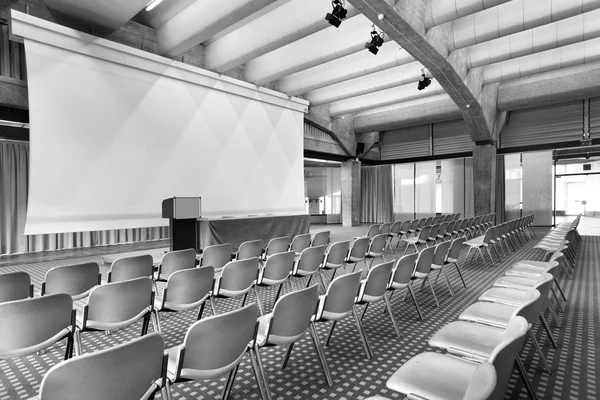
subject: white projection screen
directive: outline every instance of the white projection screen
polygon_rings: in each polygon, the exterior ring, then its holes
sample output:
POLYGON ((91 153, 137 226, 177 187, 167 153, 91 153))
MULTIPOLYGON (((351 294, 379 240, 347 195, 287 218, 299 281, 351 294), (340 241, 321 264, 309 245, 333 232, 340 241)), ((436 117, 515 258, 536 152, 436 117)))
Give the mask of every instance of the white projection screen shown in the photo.
POLYGON ((29 92, 31 156, 26 234, 54 233, 161 226, 168 223, 161 215, 161 201, 169 197, 202 196, 203 216, 210 217, 273 213, 278 214, 304 214, 303 171, 303 116, 308 102, 242 82, 88 35, 22 14, 13 13, 13 33, 25 38, 29 92))

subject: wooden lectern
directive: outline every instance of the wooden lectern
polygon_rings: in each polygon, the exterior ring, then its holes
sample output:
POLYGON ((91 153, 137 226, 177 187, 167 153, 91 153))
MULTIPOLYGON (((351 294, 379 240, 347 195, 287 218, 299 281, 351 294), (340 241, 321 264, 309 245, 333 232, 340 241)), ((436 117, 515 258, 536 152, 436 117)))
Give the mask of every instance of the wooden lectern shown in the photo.
POLYGON ((170 251, 192 248, 196 249, 198 241, 197 238, 197 219, 201 217, 201 197, 174 197, 163 200, 162 205, 162 218, 169 218, 170 251))

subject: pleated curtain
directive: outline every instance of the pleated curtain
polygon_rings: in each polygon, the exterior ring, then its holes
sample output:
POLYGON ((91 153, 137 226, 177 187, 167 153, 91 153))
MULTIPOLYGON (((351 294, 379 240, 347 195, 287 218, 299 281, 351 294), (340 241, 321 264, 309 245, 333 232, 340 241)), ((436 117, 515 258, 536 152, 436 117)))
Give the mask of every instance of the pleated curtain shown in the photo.
POLYGON ((376 166, 362 167, 361 172, 361 222, 366 223, 380 223, 393 221, 393 192, 392 169, 392 165, 384 165, 382 166, 376 166))
POLYGON ((122 243, 138 242, 168 238, 168 227, 158 227, 80 232, 23 236, 25 224, 27 206, 28 188, 29 147, 28 143, 0 140, 0 255, 41 251, 91 247, 122 243))
POLYGON ((496 174, 495 202, 496 224, 506 221, 505 210, 505 164, 504 155, 497 155, 496 174))

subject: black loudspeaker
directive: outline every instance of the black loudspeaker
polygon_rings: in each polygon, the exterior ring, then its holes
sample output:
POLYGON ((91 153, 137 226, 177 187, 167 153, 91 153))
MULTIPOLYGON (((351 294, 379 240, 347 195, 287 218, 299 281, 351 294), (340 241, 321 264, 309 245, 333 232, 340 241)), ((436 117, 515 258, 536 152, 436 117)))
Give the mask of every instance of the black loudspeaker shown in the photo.
POLYGON ((365 148, 365 143, 363 142, 357 142, 356 149, 356 155, 362 154, 364 152, 365 148))

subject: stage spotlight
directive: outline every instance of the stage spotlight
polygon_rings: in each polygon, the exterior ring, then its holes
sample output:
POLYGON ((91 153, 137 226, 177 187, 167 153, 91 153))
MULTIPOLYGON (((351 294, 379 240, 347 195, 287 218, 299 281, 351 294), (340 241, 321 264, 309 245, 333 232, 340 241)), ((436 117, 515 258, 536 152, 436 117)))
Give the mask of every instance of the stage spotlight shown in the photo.
POLYGON ((366 43, 365 46, 372 54, 376 55, 378 52, 379 48, 383 45, 384 41, 385 35, 382 31, 377 32, 377 31, 373 25, 373 29, 370 34, 371 34, 371 41, 366 43))
POLYGON ((345 0, 334 0, 331 1, 333 9, 331 13, 327 13, 325 18, 329 23, 335 27, 339 27, 343 19, 345 19, 348 11, 344 8, 345 0))
POLYGON ((424 89, 430 85, 431 83, 431 78, 427 77, 427 76, 425 73, 424 69, 422 69, 422 73, 418 83, 418 90, 420 91, 424 89))

